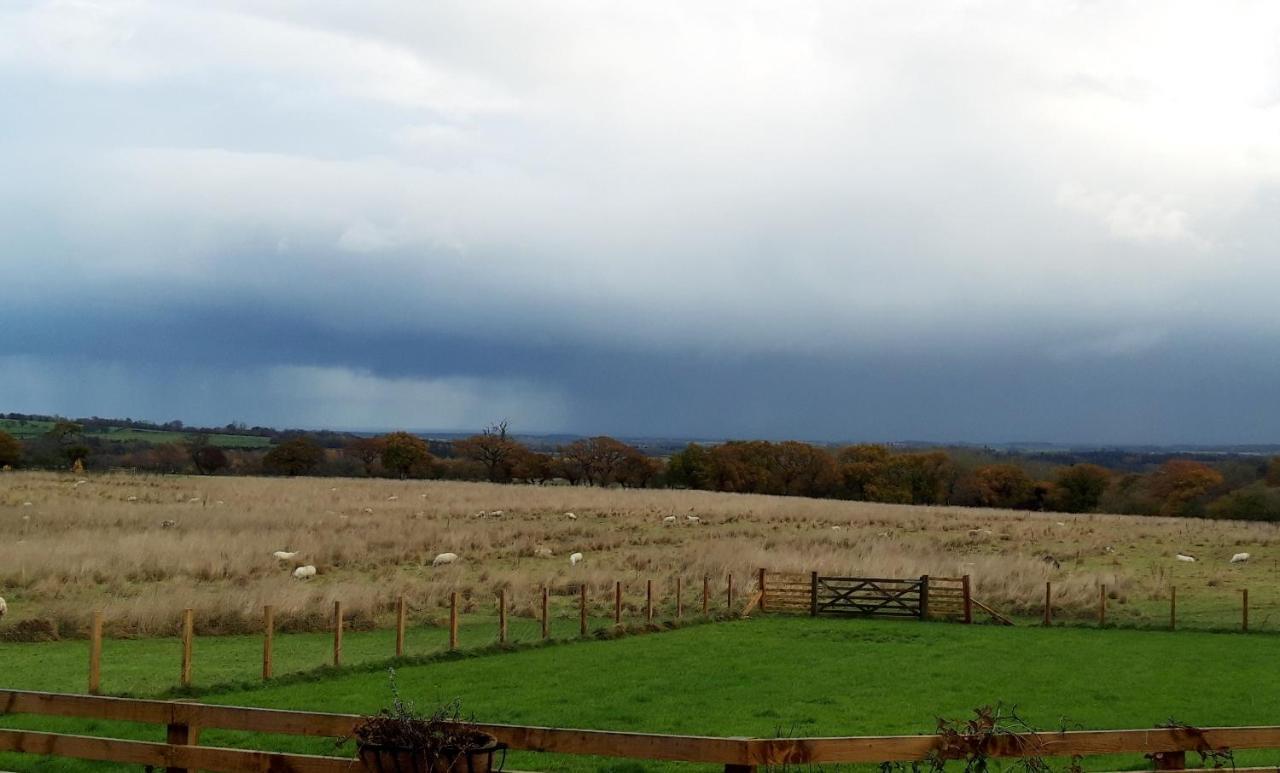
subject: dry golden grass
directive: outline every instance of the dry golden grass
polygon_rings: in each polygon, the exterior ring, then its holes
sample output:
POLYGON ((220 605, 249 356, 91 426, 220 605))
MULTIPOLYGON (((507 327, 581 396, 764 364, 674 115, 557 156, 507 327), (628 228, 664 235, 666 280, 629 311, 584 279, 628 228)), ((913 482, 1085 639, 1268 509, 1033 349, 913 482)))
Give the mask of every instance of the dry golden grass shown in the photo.
POLYGON ((1014 614, 1039 611, 1046 579, 1055 581, 1055 603, 1067 614, 1090 615, 1103 582, 1117 605, 1153 606, 1175 581, 1183 594, 1246 583, 1262 591, 1279 586, 1267 550, 1277 534, 1272 525, 1099 515, 1076 516, 958 508, 933 508, 689 491, 638 491, 426 481, 108 475, 76 476, 25 472, 0 474, 0 594, 10 601, 9 619, 53 618, 65 629, 83 629, 94 607, 103 608, 115 634, 171 633, 182 608, 194 607, 205 632, 256 631, 262 604, 274 603, 285 627, 321 628, 333 599, 341 599, 358 626, 386 616, 401 593, 419 613, 436 616, 452 590, 461 590, 470 611, 488 610, 498 587, 510 589, 517 613, 532 613, 536 587, 544 581, 564 595, 584 580, 603 611, 616 579, 638 590, 645 579, 654 578, 666 593, 676 575, 693 585, 707 574, 720 591, 729 572, 745 584, 756 568, 886 577, 971 574, 976 597, 1014 614), (314 564, 319 576, 305 583, 290 577, 294 563, 314 564), (458 564, 432 569, 430 560, 441 551, 458 553, 458 564), (1250 550, 1256 558, 1247 565, 1227 565, 1231 553, 1250 550), (1171 556, 1178 551, 1196 554, 1199 564, 1178 564, 1171 556), (272 559, 275 550, 299 550, 295 563, 272 559), (571 568, 568 555, 584 552, 583 564, 571 568), (1047 552, 1062 562, 1058 570, 1041 559, 1047 552))

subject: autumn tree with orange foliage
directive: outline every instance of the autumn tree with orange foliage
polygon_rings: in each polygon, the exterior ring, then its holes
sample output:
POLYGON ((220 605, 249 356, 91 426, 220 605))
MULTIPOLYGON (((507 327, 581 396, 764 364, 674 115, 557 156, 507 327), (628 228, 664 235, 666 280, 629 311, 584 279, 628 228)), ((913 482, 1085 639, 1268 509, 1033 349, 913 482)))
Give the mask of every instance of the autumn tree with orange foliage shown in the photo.
POLYGON ((1174 459, 1167 461, 1149 478, 1149 490, 1160 502, 1160 515, 1188 515, 1199 499, 1223 483, 1223 476, 1216 470, 1202 463, 1189 460, 1174 459))

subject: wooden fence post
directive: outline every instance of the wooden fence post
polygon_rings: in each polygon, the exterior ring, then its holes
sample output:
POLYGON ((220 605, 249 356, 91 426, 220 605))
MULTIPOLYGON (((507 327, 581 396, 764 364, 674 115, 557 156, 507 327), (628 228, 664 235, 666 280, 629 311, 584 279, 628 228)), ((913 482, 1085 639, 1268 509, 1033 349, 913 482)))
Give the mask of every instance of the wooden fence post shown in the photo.
POLYGON ((963 619, 965 624, 972 624, 972 603, 970 575, 966 574, 962 576, 963 608, 963 619))
POLYGON ((709 616, 709 607, 710 591, 709 576, 704 575, 702 598, 702 613, 703 617, 709 616))
MULTIPOLYGON (((166 724, 166 743, 172 745, 198 745, 199 730, 191 725, 183 717, 173 716, 174 721, 166 724)), ((172 766, 166 766, 166 773, 197 773, 196 769, 172 766)))
POLYGON ((615 581, 614 608, 614 619, 615 625, 621 625, 622 615, 622 585, 621 581, 615 581))
POLYGON ((1249 592, 1247 588, 1242 590, 1242 631, 1247 632, 1249 629, 1249 592))
POLYGON ((653 583, 652 579, 646 581, 646 624, 652 624, 653 620, 653 583))
POLYGON ((506 593, 505 589, 500 589, 498 596, 499 604, 498 608, 499 618, 499 643, 504 644, 507 642, 508 634, 506 593))
POLYGON ((767 599, 766 588, 766 569, 762 567, 759 570, 758 582, 760 595, 759 607, 762 612, 766 611, 766 603, 767 599))
POLYGON ((274 632, 274 607, 266 604, 263 609, 263 618, 264 630, 262 676, 264 681, 269 680, 273 677, 273 654, 274 632))
POLYGON ((731 572, 727 578, 726 611, 731 614, 732 612, 734 596, 733 575, 731 572))
POLYGON ((193 667, 192 663, 194 630, 194 609, 188 608, 183 611, 182 626, 182 640, 181 683, 183 687, 189 687, 192 683, 193 667))
POLYGON ((453 651, 458 649, 458 591, 452 591, 450 595, 450 620, 449 643, 449 650, 453 651))
POLYGON ((678 577, 675 580, 676 613, 676 619, 682 619, 683 615, 682 590, 682 578, 678 577))
POLYGON ((588 606, 588 589, 585 581, 580 587, 580 636, 585 637, 589 634, 588 606))
POLYGON ((1047 581, 1046 583, 1043 619, 1043 626, 1050 626, 1052 622, 1051 582, 1047 581))
POLYGON ((1176 586, 1171 586, 1170 605, 1170 630, 1176 630, 1176 586))
POLYGON ((1106 622, 1106 610, 1107 604, 1106 587, 1105 583, 1100 585, 1098 618, 1100 627, 1105 626, 1106 622))
POLYGON ((541 590, 541 636, 544 640, 548 639, 550 634, 549 625, 549 595, 548 586, 544 583, 541 590))
POLYGON ((928 619, 929 601, 929 577, 927 574, 920 577, 920 618, 922 621, 928 619))
POLYGON ((397 599, 396 635, 395 642, 395 654, 397 658, 404 657, 407 614, 407 610, 406 599, 404 595, 399 595, 397 599))
POLYGON ((1156 771, 1175 770, 1183 770, 1186 768, 1185 755, 1185 751, 1174 751, 1156 752, 1148 755, 1153 762, 1153 765, 1156 771))
POLYGON ((333 618, 334 616, 333 661, 334 668, 341 666, 343 632, 344 624, 342 606, 341 601, 335 600, 334 605, 333 618))
POLYGON ((810 615, 816 618, 818 611, 818 594, 819 576, 817 571, 813 571, 811 574, 810 601, 810 615))
POLYGON ((88 689, 89 694, 97 696, 100 692, 100 669, 102 645, 103 616, 100 610, 94 610, 92 617, 90 636, 90 651, 88 689))

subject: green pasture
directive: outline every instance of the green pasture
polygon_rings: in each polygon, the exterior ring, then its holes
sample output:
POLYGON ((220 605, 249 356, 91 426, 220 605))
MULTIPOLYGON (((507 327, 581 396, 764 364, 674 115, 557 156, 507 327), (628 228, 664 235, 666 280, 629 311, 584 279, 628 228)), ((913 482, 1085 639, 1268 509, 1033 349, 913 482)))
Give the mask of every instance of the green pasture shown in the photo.
MULTIPOLYGON (((932 732, 938 717, 966 718, 975 707, 1003 702, 1034 727, 1047 730, 1153 727, 1171 720, 1200 726, 1278 724, 1280 695, 1273 658, 1280 649, 1279 635, 1113 629, 1016 627, 767 616, 606 640, 592 639, 503 651, 481 647, 461 656, 420 657, 439 649, 440 628, 411 630, 411 658, 396 664, 400 691, 425 707, 457 697, 478 720, 568 727, 735 736, 899 734, 932 732)), ((326 711, 373 712, 388 699, 389 632, 349 634, 344 645, 351 667, 285 677, 264 686, 256 678, 260 640, 255 637, 223 637, 196 642, 197 698, 220 703, 326 711)), ((4 687, 81 689, 86 642, 0 646, 4 687)), ((104 662, 104 688, 143 695, 165 693, 179 664, 175 641, 110 642, 104 662)), ((613 771, 691 769, 695 766, 513 753, 508 767, 524 770, 613 771)), ((159 739, 160 729, 71 719, 11 717, 8 726, 159 739)), ((330 754, 332 741, 208 731, 203 742, 330 754)), ((300 664, 325 660, 329 638, 320 634, 280 637, 277 660, 300 664)), ((13 771, 96 771, 122 768, 5 755, 0 766, 13 771)), ((1144 768, 1141 758, 1087 759, 1090 769, 1144 768)), ((1280 752, 1238 753, 1236 764, 1278 765, 1280 752)), ((484 644, 492 634, 486 625, 470 631, 473 646, 484 644)))

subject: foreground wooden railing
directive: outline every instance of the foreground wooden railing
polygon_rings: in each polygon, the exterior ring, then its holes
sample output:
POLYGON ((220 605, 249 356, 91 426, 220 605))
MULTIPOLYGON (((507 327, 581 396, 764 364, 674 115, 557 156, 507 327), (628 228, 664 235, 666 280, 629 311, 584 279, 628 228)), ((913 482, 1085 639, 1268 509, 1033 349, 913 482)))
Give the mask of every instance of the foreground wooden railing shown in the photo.
MULTIPOLYGON (((163 743, 19 730, 0 730, 0 751, 143 765, 175 771, 200 770, 228 772, 334 773, 356 769, 352 758, 320 756, 198 746, 200 730, 215 729, 301 736, 340 737, 349 735, 359 715, 306 712, 214 705, 175 701, 141 700, 54 693, 0 690, 0 714, 24 714, 123 721, 166 726, 167 740, 163 743)), ((918 762, 940 752, 944 757, 961 758, 938 735, 794 738, 723 738, 487 724, 481 726, 513 750, 713 764, 738 773, 765 766, 849 763, 918 762)), ((1185 751, 1280 749, 1280 726, 1197 729, 1185 727, 997 735, 979 739, 985 757, 1064 757, 1117 754, 1150 754, 1162 770, 1182 768, 1185 751)))

